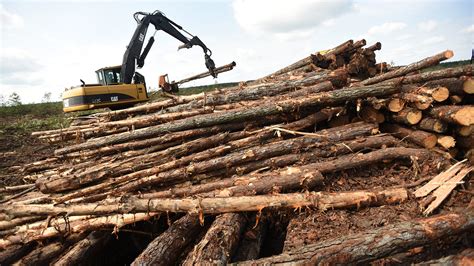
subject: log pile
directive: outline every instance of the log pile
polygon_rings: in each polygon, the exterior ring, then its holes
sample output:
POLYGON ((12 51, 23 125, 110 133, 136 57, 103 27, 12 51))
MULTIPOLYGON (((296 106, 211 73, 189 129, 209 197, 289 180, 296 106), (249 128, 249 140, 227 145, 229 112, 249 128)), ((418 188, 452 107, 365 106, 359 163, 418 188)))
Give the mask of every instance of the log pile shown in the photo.
MULTIPOLYGON (((462 235, 474 229, 474 208, 465 206, 444 210, 443 206, 456 186, 469 178, 472 167, 474 115, 472 65, 432 71, 426 69, 454 56, 449 50, 402 67, 390 69, 386 63, 376 63, 375 52, 381 49, 380 42, 366 47, 365 40, 355 41, 350 40, 330 50, 313 54, 267 76, 229 88, 188 96, 172 96, 168 99, 121 110, 96 114, 93 118, 68 128, 32 133, 46 142, 63 144, 51 156, 22 167, 25 180, 33 180, 36 184, 3 189, 0 222, 0 263, 50 263, 60 265, 101 262, 93 254, 107 254, 110 245, 128 245, 117 263, 148 264, 225 264, 233 262, 247 264, 290 263, 367 263, 439 241, 450 243, 446 238, 462 235), (406 217, 383 226, 365 226, 363 230, 341 237, 320 239, 318 228, 305 227, 306 219, 318 220, 323 214, 356 212, 403 205, 415 205, 412 219, 406 217), (371 169, 379 167, 383 177, 398 169, 399 175, 379 183, 371 169), (361 171, 368 174, 363 182, 347 173, 361 171), (442 215, 419 219, 438 210, 442 215)), ((465 184, 466 195, 472 195, 472 188, 465 184)))

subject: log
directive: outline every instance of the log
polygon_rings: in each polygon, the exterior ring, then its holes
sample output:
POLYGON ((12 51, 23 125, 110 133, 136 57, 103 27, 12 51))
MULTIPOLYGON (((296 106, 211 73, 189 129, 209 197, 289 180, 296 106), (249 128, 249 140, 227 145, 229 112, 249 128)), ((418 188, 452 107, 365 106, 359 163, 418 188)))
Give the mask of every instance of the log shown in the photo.
MULTIPOLYGON (((210 76, 212 74, 208 71, 201 73, 184 79, 174 82, 173 80, 172 84, 174 84, 181 85, 181 84, 189 82, 193 80, 200 79, 210 76)), ((217 67, 214 69, 214 73, 218 74, 232 70, 236 65, 236 64, 234 61, 230 63, 219 67, 217 67)))
MULTIPOLYGON (((316 169, 320 169, 327 173, 339 171, 353 167, 359 163, 365 165, 374 163, 378 160, 392 159, 403 153, 394 153, 392 158, 390 152, 386 152, 387 156, 382 154, 377 155, 371 154, 358 157, 350 156, 336 159, 336 161, 324 161, 319 163, 309 164, 302 166, 293 166, 288 169, 278 169, 269 173, 255 174, 224 179, 204 184, 174 188, 162 191, 141 194, 139 198, 168 198, 189 196, 214 191, 218 192, 211 194, 218 196, 220 191, 225 191, 226 188, 232 188, 227 192, 233 195, 240 190, 239 195, 244 195, 243 191, 246 191, 245 195, 266 193, 274 191, 278 188, 278 191, 287 191, 295 186, 301 188, 310 188, 322 181, 322 177, 318 177, 316 173, 316 169), (263 179, 267 186, 261 186, 255 185, 256 181, 262 182, 263 179), (284 183, 285 179, 289 179, 290 182, 284 183), (306 177, 305 172, 311 174, 306 177)), ((283 167, 300 162, 307 163, 311 162, 315 159, 322 157, 338 156, 352 152, 357 152, 364 149, 374 149, 398 144, 399 140, 390 136, 384 136, 377 135, 349 141, 348 141, 320 149, 313 150, 309 152, 298 154, 288 154, 262 161, 251 162, 259 166, 249 168, 251 170, 261 168, 262 166, 283 167)), ((233 173, 244 174, 250 170, 237 169, 233 173)), ((217 175, 222 176, 222 172, 217 175)))
POLYGON ((448 88, 440 86, 433 87, 429 87, 425 85, 423 86, 410 85, 406 85, 402 87, 402 91, 403 93, 419 95, 427 96, 438 102, 442 102, 448 99, 450 93, 448 88))
POLYGON ((431 108, 429 112, 431 116, 442 120, 446 122, 463 126, 469 126, 474 124, 474 106, 456 106, 447 105, 441 106, 431 108))
POLYGON ((463 84, 463 91, 468 94, 474 94, 474 79, 471 77, 467 77, 463 84))
POLYGON ((392 112, 400 112, 405 106, 405 100, 404 100, 400 98, 392 98, 388 103, 387 108, 388 106, 388 110, 389 110, 392 112))
POLYGON ((387 85, 389 86, 376 86, 360 87, 356 90, 350 89, 344 89, 328 92, 324 92, 309 96, 266 104, 255 108, 247 109, 240 109, 219 113, 207 114, 159 125, 128 132, 102 137, 83 143, 69 146, 55 151, 56 154, 63 154, 76 151, 102 147, 105 146, 130 141, 136 139, 142 139, 166 133, 186 130, 198 127, 204 127, 252 119, 264 116, 290 112, 298 108, 314 106, 324 106, 333 105, 359 98, 374 96, 373 97, 388 95, 398 92, 399 86, 387 85))
MULTIPOLYGON (((71 216, 90 215, 123 214, 128 214, 144 212, 181 212, 211 214, 216 214, 234 212, 259 211, 265 208, 271 207, 282 208, 312 207, 324 210, 335 208, 350 208, 364 206, 368 204, 390 204, 406 200, 408 196, 406 189, 391 189, 382 191, 361 191, 334 193, 318 192, 313 192, 304 194, 300 193, 294 193, 274 195, 241 196, 237 197, 213 198, 204 198, 196 199, 192 198, 174 199, 141 199, 131 196, 126 199, 119 199, 117 203, 110 202, 97 204, 81 204, 66 206, 62 205, 44 204, 32 204, 28 205, 14 204, 7 206, 1 206, 1 208, 6 214, 18 217, 36 215, 54 215, 63 213, 67 213, 71 216)), ((0 248, 5 240, 0 240, 0 248)))
POLYGON ((90 231, 107 228, 112 229, 118 229, 126 225, 148 220, 157 215, 157 213, 150 212, 148 213, 144 213, 124 214, 107 216, 91 217, 79 216, 66 219, 59 217, 50 226, 45 228, 43 221, 34 227, 30 225, 25 225, 18 228, 13 234, 0 239, 0 250, 4 249, 12 245, 47 239, 60 236, 67 230, 71 233, 81 233, 86 231, 90 231))
POLYGON ((189 245, 205 228, 199 224, 199 217, 196 215, 190 215, 188 214, 176 221, 164 232, 154 239, 138 257, 133 261, 132 265, 172 265, 176 263, 177 255, 182 253, 188 244, 189 245))
POLYGON ((412 248, 429 244, 434 240, 460 234, 474 229, 474 211, 469 210, 459 213, 450 213, 427 218, 403 222, 378 228, 347 236, 341 236, 318 243, 306 245, 300 248, 289 251, 275 256, 252 261, 238 263, 242 265, 298 264, 324 265, 341 264, 367 264, 371 261, 384 257, 388 255, 402 252, 412 248))
POLYGON ((391 115, 391 119, 396 122, 408 125, 413 125, 417 124, 421 121, 422 115, 421 111, 409 107, 405 107, 400 112, 391 115))
POLYGON ((474 260, 474 250, 473 248, 469 248, 464 250, 457 254, 447 256, 440 258, 413 264, 413 265, 418 266, 442 265, 448 266, 463 265, 471 265, 474 260))
POLYGON ((390 79, 398 77, 403 76, 412 72, 435 65, 444 60, 451 58, 455 54, 451 51, 446 49, 446 51, 411 64, 400 68, 396 70, 390 71, 384 74, 382 74, 372 78, 370 78, 361 82, 362 85, 368 85, 378 83, 390 79))
POLYGON ((469 125, 471 126, 464 126, 458 127, 456 131, 459 136, 461 136, 466 137, 472 135, 474 131, 474 125, 469 125))
POLYGON ((384 83, 390 83, 394 82, 398 83, 407 84, 423 83, 439 79, 466 76, 472 76, 473 72, 472 65, 463 66, 451 68, 447 68, 435 71, 430 71, 418 74, 408 75, 403 77, 385 81, 384 83))
POLYGON ((91 257, 97 256, 98 254, 105 246, 110 237, 107 233, 99 231, 95 231, 90 233, 87 237, 82 240, 78 242, 70 249, 59 257, 52 265, 57 266, 79 265, 84 263, 84 261, 91 257))
POLYGON ((444 122, 438 119, 429 117, 424 117, 420 122, 418 125, 419 128, 423 130, 425 130, 436 133, 444 133, 446 132, 448 127, 447 123, 444 122))
POLYGON ((450 94, 459 95, 464 95, 465 93, 463 89, 463 85, 467 78, 468 77, 462 76, 464 77, 458 77, 437 79, 430 81, 427 82, 423 84, 423 87, 432 88, 442 87, 447 88, 450 94))
POLYGON ((367 122, 378 123, 383 123, 385 120, 385 116, 380 112, 374 108, 370 106, 363 106, 360 112, 360 116, 363 120, 367 122))
POLYGON ((13 245, 6 248, 7 249, 0 250, 0 264, 3 265, 11 265, 15 262, 19 260, 23 257, 29 253, 35 248, 36 244, 31 242, 29 243, 18 245, 13 245))
POLYGON ((402 139, 406 139, 420 146, 425 148, 430 149, 436 146, 437 142, 437 136, 433 134, 420 130, 415 130, 404 127, 394 124, 382 124, 381 127, 382 132, 392 133, 395 136, 402 139))
POLYGON ((264 239, 267 231, 268 225, 267 221, 265 217, 255 217, 256 223, 257 224, 253 224, 251 219, 247 226, 246 230, 243 234, 241 242, 238 247, 232 260, 233 262, 238 261, 242 261, 251 260, 259 258, 264 239))
POLYGON ((309 137, 302 137, 270 143, 265 145, 250 148, 237 152, 231 153, 225 156, 192 164, 185 168, 173 170, 168 172, 161 172, 154 175, 144 176, 123 186, 118 189, 119 192, 126 192, 133 191, 145 186, 167 183, 171 182, 175 183, 185 180, 190 180, 192 176, 198 174, 222 168, 226 168, 235 165, 251 161, 274 157, 288 153, 308 149, 315 145, 321 146, 320 142, 332 142, 352 139, 358 136, 365 135, 370 135, 376 133, 377 129, 377 125, 362 123, 355 123, 344 126, 323 130, 309 137))
POLYGON ((445 135, 439 135, 438 133, 437 138, 437 144, 443 148, 447 150, 454 147, 456 143, 454 137, 445 135))
MULTIPOLYGON (((236 149, 246 147, 252 147, 269 138, 274 137, 274 132, 269 130, 254 134, 248 133, 249 137, 227 143, 224 147, 220 146, 197 153, 191 154, 169 162, 164 162, 160 165, 132 173, 107 182, 102 183, 82 190, 74 193, 70 193, 56 199, 57 202, 63 202, 70 199, 90 194, 123 182, 132 180, 161 173, 161 175, 156 177, 157 180, 162 176, 170 175, 176 178, 179 176, 186 177, 189 172, 178 171, 170 172, 174 169, 188 164, 192 162, 197 163, 204 161, 209 160, 218 156, 222 156, 236 149)), ((333 107, 332 109, 325 109, 302 119, 286 125, 285 128, 293 130, 297 130, 305 128, 327 119, 342 109, 333 107)), ((367 132, 368 126, 361 125, 353 129, 355 133, 367 132)), ((138 185, 147 181, 143 180, 137 181, 138 185)), ((209 137, 206 141, 214 142, 209 137)), ((189 152, 190 148, 183 149, 189 152)), ((197 144, 204 142, 198 140, 197 144)), ((51 188, 51 182, 47 185, 51 188)), ((159 156, 166 158, 166 155, 159 156)), ((251 149, 249 153, 254 153, 251 149)), ((225 167, 232 166, 230 164, 225 167)), ((243 160, 246 158, 239 158, 243 160)), ((134 186, 132 184, 128 186, 134 186)))
POLYGON ((54 242, 45 246, 39 247, 34 250, 14 264, 19 265, 44 265, 49 264, 53 259, 59 255, 65 250, 72 244, 83 239, 87 235, 84 233, 76 233, 78 234, 73 234, 69 236, 62 242, 54 242))
POLYGON ((245 227, 247 221, 245 215, 240 213, 227 213, 217 216, 215 220, 201 241, 196 245, 191 253, 189 253, 186 259, 181 265, 199 265, 203 264, 222 265, 229 263, 236 250, 241 238, 242 233, 245 227))

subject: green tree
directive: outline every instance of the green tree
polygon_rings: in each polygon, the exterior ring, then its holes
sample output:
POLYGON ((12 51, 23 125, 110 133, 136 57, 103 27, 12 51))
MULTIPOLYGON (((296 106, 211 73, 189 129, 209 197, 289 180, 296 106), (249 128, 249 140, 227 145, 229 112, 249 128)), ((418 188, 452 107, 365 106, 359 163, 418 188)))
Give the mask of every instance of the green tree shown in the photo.
POLYGON ((18 106, 22 104, 21 101, 21 99, 19 95, 15 92, 14 92, 9 96, 8 105, 13 106, 18 106))

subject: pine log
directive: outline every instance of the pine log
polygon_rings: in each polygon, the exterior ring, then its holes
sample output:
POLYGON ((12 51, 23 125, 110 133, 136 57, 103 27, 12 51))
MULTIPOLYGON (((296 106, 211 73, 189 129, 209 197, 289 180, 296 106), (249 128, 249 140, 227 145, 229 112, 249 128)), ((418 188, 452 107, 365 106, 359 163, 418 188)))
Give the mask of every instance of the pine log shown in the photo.
POLYGON ((399 83, 406 84, 412 84, 423 83, 439 79, 466 76, 472 76, 473 72, 472 65, 466 65, 458 67, 451 68, 447 68, 439 70, 433 71, 424 72, 422 73, 409 75, 384 81, 383 84, 394 84, 392 83, 401 84, 399 83))
POLYGON ((402 93, 413 94, 421 96, 427 96, 438 102, 440 102, 444 101, 448 99, 450 93, 448 89, 448 88, 440 86, 433 87, 429 87, 425 84, 424 86, 408 85, 403 86, 402 89, 402 93))
POLYGON ((60 256, 52 265, 57 266, 79 265, 84 263, 84 260, 93 256, 96 256, 105 246, 110 237, 109 238, 108 232, 95 231, 91 233, 86 237, 82 240, 78 242, 70 249, 60 256))
POLYGON ((464 82, 463 85, 463 91, 468 94, 474 94, 474 79, 471 77, 467 77, 464 82))
POLYGON ((189 180, 193 175, 209 171, 228 167, 246 162, 273 157, 292 152, 304 150, 316 145, 322 146, 321 142, 325 143, 330 142, 334 142, 351 139, 363 135, 370 135, 376 133, 377 129, 377 125, 362 123, 355 123, 335 128, 319 131, 317 135, 313 135, 309 137, 302 137, 280 141, 264 145, 250 148, 237 152, 232 153, 225 156, 189 165, 187 168, 173 170, 169 172, 162 172, 155 175, 148 176, 144 176, 119 188, 119 192, 126 192, 139 189, 140 187, 169 182, 177 182, 188 179, 189 180))
POLYGON ((140 255, 133 261, 132 265, 172 265, 176 263, 177 255, 182 253, 187 245, 191 243, 204 229, 204 227, 200 225, 198 216, 188 214, 176 221, 164 232, 154 239, 140 255))
POLYGON ((233 261, 242 261, 251 260, 259 258, 264 239, 265 238, 268 226, 267 219, 264 217, 258 217, 258 214, 254 219, 250 219, 250 221, 247 225, 245 232, 243 234, 241 242, 238 247, 232 260, 233 261), (252 223, 252 220, 256 220, 255 224, 252 223))
POLYGON ((382 124, 381 127, 382 132, 386 132, 394 134, 397 138, 406 139, 422 147, 430 149, 436 146, 437 142, 437 138, 436 135, 420 130, 415 130, 404 127, 394 124, 382 124))
POLYGON ((424 117, 420 122, 418 125, 419 128, 423 130, 425 130, 436 133, 444 133, 446 132, 448 127, 447 123, 444 122, 438 119, 429 117, 424 117))
POLYGON ((458 127, 456 131, 459 136, 467 137, 468 136, 474 133, 474 124, 469 126, 464 126, 458 127))
MULTIPOLYGON (((269 130, 253 134, 246 138, 230 142, 221 148, 220 146, 197 153, 191 154, 169 162, 164 162, 160 165, 132 173, 118 178, 109 182, 105 182, 64 196, 56 199, 59 203, 73 198, 78 197, 92 193, 126 181, 132 180, 143 177, 159 174, 156 178, 157 180, 162 176, 170 175, 175 177, 180 176, 184 177, 188 176, 190 172, 182 171, 183 169, 176 171, 171 170, 186 165, 193 161, 197 165, 199 162, 209 160, 215 157, 223 155, 236 149, 246 147, 251 147, 269 138, 274 136, 274 132, 269 130)), ((332 109, 326 109, 289 124, 284 127, 291 130, 297 130, 305 128, 327 119, 342 109, 333 107, 332 109)), ((369 130, 374 130, 373 126, 362 125, 356 126, 353 131, 356 134, 363 134, 369 130)), ((250 160, 246 157, 255 150, 259 150, 259 148, 247 150, 248 154, 239 160, 250 160)), ((138 184, 145 183, 145 179, 141 179, 136 182, 138 184)), ((345 134, 342 138, 347 137, 351 134, 345 134)), ((237 153, 237 156, 242 156, 242 153, 237 153)), ((229 164, 224 167, 230 167, 233 164, 229 164)), ((51 188, 51 182, 47 185, 51 188)), ((331 133, 331 131, 323 133, 331 133)), ((189 148, 184 149, 189 151, 189 148)), ((214 164, 214 161, 209 162, 214 164)))
POLYGON ((463 88, 463 85, 467 78, 468 77, 462 76, 461 77, 445 78, 432 80, 427 82, 423 84, 423 87, 432 88, 442 87, 447 88, 450 94, 458 95, 462 95, 466 93, 464 92, 463 88))
POLYGON ((361 82, 362 85, 368 85, 378 83, 390 79, 406 75, 407 74, 431 66, 438 64, 440 62, 450 58, 454 55, 452 51, 448 50, 438 54, 431 57, 426 58, 422 60, 400 68, 372 78, 370 78, 361 82))
POLYGON ((75 233, 77 234, 72 234, 67 237, 64 241, 60 242, 54 242, 44 246, 39 247, 34 250, 14 264, 19 265, 47 265, 52 261, 72 244, 83 239, 87 235, 84 233, 75 233))
POLYGON ((6 248, 2 250, 0 250, 0 264, 3 265, 11 265, 25 256, 29 253, 35 248, 36 244, 37 243, 30 243, 32 242, 24 244, 18 245, 13 245, 6 248))
POLYGON ((236 250, 241 238, 242 233, 245 227, 247 221, 245 215, 240 213, 227 213, 217 216, 215 220, 201 241, 196 245, 191 253, 189 253, 186 259, 182 264, 185 265, 199 265, 203 264, 222 265, 229 263, 236 250))
POLYGON ((397 98, 393 98, 389 101, 387 106, 389 111, 394 112, 400 112, 405 106, 405 100, 395 97, 397 98))
POLYGON ((382 107, 386 107, 388 100, 386 99, 379 99, 374 97, 370 97, 363 100, 365 101, 375 109, 378 110, 382 109, 382 107))
POLYGON ((61 236, 68 230, 69 233, 81 233, 86 231, 90 231, 107 228, 114 229, 118 229, 126 225, 148 220, 157 215, 157 213, 149 212, 147 213, 141 213, 125 214, 106 216, 89 217, 85 216, 77 216, 64 219, 64 217, 59 217, 52 221, 50 226, 45 228, 44 222, 39 223, 35 226, 27 225, 22 226, 17 229, 14 234, 6 236, 0 240, 0 250, 4 249, 12 245, 47 239, 61 236))
POLYGON ((398 92, 399 86, 388 85, 390 86, 376 86, 360 87, 356 90, 350 89, 344 89, 328 92, 324 92, 309 96, 266 104, 255 108, 247 109, 240 109, 219 113, 201 115, 196 117, 188 118, 173 122, 136 130, 132 132, 127 132, 99 138, 83 143, 69 146, 55 151, 56 154, 63 154, 76 151, 94 148, 130 141, 136 139, 141 139, 171 132, 181 131, 198 127, 203 127, 240 121, 292 111, 299 108, 313 106, 323 106, 334 105, 343 102, 360 98, 374 96, 374 97, 388 95, 398 92))
MULTIPOLYGON (((305 173, 315 173, 316 169, 320 169, 326 173, 335 172, 354 167, 359 163, 364 164, 369 164, 374 163, 378 160, 391 159, 390 155, 374 156, 372 154, 359 157, 347 156, 331 163, 327 161, 299 166, 293 166, 288 169, 276 170, 268 173, 254 174, 247 176, 237 176, 232 178, 224 179, 204 184, 182 187, 173 188, 168 190, 141 194, 139 198, 166 198, 190 196, 213 191, 219 191, 212 194, 218 196, 220 190, 233 195, 240 190, 239 195, 244 195, 243 191, 247 191, 245 195, 259 194, 274 191, 278 188, 278 191, 287 191, 292 188, 310 188, 323 180, 316 175, 311 176, 315 178, 305 178, 305 173), (263 182, 267 185, 260 187, 257 191, 258 186, 255 181, 263 182), (285 177, 288 177, 289 183, 279 182, 278 179, 285 181, 285 177), (346 160, 346 164, 338 163, 346 160)), ((256 161, 257 167, 250 167, 250 170, 257 169, 263 166, 283 167, 300 162, 307 163, 312 163, 316 158, 336 156, 359 151, 365 149, 375 149, 383 147, 398 145, 399 140, 391 136, 383 135, 370 136, 370 137, 347 141, 305 153, 297 154, 288 154, 262 161, 256 161)), ((236 169, 233 173, 246 174, 249 170, 244 170, 240 165, 241 169, 236 169)))
POLYGON ((463 233, 474 229, 474 211, 468 210, 460 213, 450 213, 427 218, 403 222, 378 228, 347 236, 340 236, 334 239, 330 239, 319 243, 311 244, 274 256, 253 261, 243 262, 238 264, 245 265, 295 264, 327 265, 338 264, 367 264, 371 261, 393 254, 405 251, 411 248, 426 245, 437 239, 441 239, 446 237, 463 233))
POLYGON ((474 106, 453 106, 448 105, 444 106, 440 106, 431 108, 429 112, 431 116, 442 120, 446 122, 463 126, 469 126, 474 124, 474 106))
POLYGON ((400 112, 391 115, 391 119, 396 122, 408 125, 413 125, 417 124, 421 121, 422 115, 421 111, 418 110, 413 108, 408 107, 404 107, 400 112))
POLYGON ((418 266, 443 265, 447 266, 466 265, 472 265, 472 264, 474 260, 474 250, 473 248, 469 248, 464 250, 457 254, 451 255, 436 259, 413 264, 413 265, 418 266))
POLYGON ((447 150, 454 147, 456 143, 454 137, 445 135, 437 135, 437 144, 447 150))
POLYGON ((373 51, 381 50, 382 46, 383 45, 379 42, 376 42, 376 43, 372 45, 365 48, 365 49, 373 51))
MULTIPOLYGON (((317 192, 313 192, 305 194, 299 193, 295 193, 272 195, 245 196, 216 198, 204 198, 196 199, 192 198, 174 199, 141 199, 131 196, 127 198, 119 199, 115 202, 70 205, 70 206, 47 204, 32 204, 26 205, 16 204, 12 204, 8 206, 1 206, 1 210, 10 215, 17 217, 36 215, 54 215, 63 213, 67 213, 71 216, 90 215, 123 214, 129 214, 143 212, 182 212, 210 214, 216 214, 233 212, 259 211, 265 208, 271 207, 282 208, 312 207, 324 210, 335 208, 350 208, 364 206, 368 204, 387 204, 394 203, 406 200, 408 196, 406 189, 391 189, 382 191, 360 191, 335 193, 317 192)), ((0 248, 5 240, 0 241, 0 248)), ((415 149, 416 153, 420 152, 415 149)))
POLYGON ((380 112, 374 108, 370 106, 363 106, 360 112, 360 116, 363 120, 367 122, 378 123, 383 123, 385 120, 385 116, 380 112))

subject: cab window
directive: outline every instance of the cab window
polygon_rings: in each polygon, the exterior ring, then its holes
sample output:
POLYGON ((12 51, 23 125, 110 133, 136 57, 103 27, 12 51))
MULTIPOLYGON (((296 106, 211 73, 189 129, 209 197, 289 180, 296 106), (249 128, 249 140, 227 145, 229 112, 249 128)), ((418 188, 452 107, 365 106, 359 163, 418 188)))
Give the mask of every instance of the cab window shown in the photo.
POLYGON ((121 82, 120 71, 118 70, 110 69, 104 71, 105 79, 107 84, 116 84, 121 82))

